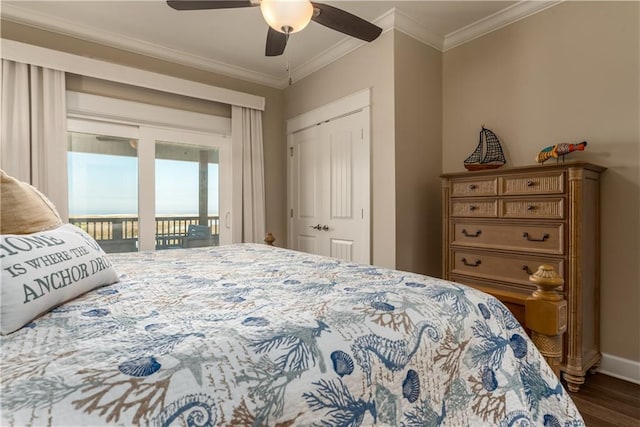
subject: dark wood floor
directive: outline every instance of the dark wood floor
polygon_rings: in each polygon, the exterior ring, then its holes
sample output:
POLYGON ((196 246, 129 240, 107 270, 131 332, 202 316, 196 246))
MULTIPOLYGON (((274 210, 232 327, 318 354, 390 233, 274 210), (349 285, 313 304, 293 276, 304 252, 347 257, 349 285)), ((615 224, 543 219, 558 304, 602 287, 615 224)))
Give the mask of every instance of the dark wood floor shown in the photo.
POLYGON ((628 382, 601 374, 596 373, 588 376, 578 393, 569 393, 584 418, 587 427, 640 427, 640 385, 628 382))

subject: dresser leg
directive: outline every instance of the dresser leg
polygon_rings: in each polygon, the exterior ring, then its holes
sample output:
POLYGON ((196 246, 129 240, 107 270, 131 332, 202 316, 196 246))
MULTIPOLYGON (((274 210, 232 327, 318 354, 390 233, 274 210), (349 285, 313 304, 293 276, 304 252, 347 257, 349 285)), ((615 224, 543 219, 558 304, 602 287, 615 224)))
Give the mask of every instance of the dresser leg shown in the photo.
POLYGON ((571 392, 578 392, 581 386, 585 381, 585 376, 574 375, 564 372, 562 377, 566 380, 567 389, 571 392))

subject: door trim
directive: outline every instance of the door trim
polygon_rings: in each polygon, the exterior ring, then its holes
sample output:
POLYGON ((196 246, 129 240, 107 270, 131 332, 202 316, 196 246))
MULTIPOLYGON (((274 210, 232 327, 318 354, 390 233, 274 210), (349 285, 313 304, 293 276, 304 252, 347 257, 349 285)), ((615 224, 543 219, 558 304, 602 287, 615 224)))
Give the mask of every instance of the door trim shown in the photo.
POLYGON ((371 98, 371 91, 369 88, 349 95, 310 111, 306 112, 287 120, 287 135, 328 120, 334 119, 352 113, 370 106, 371 98))
POLYGON ((191 131, 198 131, 218 134, 227 137, 231 137, 231 119, 229 118, 200 113, 144 103, 72 91, 66 91, 67 117, 72 118, 98 118, 102 121, 135 126, 144 125, 165 127, 175 129, 185 129, 191 131))

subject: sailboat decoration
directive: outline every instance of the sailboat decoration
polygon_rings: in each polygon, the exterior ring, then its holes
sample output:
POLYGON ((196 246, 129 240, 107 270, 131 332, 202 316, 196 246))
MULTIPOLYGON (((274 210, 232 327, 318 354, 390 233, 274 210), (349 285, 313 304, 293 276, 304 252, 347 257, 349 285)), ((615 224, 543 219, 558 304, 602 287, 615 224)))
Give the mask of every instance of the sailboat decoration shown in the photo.
POLYGON ((501 145, 496 135, 491 130, 486 129, 483 124, 481 132, 480 130, 479 142, 475 150, 468 158, 464 160, 464 167, 469 171, 498 168, 504 165, 506 161, 501 145))

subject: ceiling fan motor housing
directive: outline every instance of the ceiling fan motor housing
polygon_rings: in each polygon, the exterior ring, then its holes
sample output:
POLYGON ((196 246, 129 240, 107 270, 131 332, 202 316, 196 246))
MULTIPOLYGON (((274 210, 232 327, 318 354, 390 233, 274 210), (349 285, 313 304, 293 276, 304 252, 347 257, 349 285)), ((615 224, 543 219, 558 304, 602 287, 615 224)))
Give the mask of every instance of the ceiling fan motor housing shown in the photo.
POLYGON ((310 21, 313 15, 313 7, 310 1, 306 0, 262 0, 260 3, 260 8, 264 18, 270 27, 282 33, 289 34, 297 32, 305 28, 310 21))

